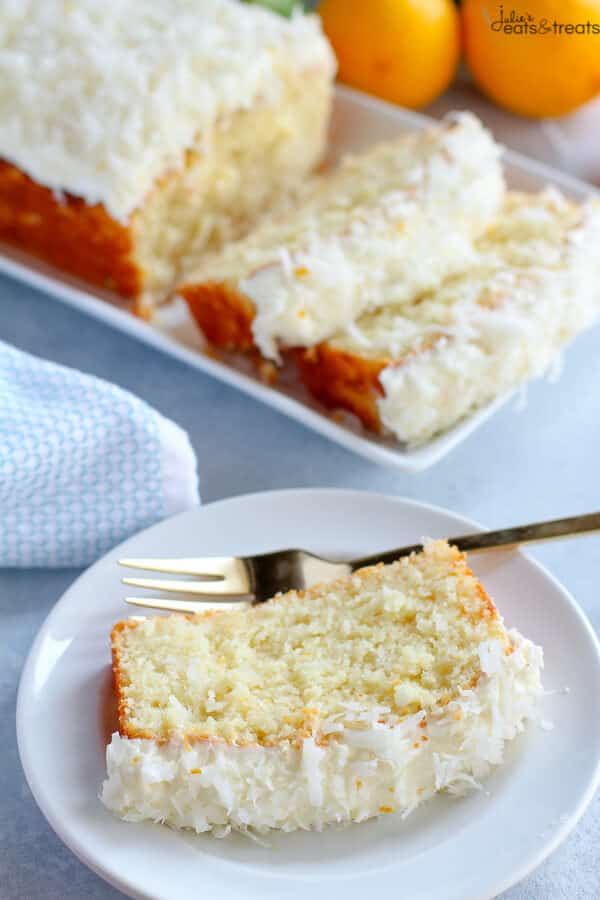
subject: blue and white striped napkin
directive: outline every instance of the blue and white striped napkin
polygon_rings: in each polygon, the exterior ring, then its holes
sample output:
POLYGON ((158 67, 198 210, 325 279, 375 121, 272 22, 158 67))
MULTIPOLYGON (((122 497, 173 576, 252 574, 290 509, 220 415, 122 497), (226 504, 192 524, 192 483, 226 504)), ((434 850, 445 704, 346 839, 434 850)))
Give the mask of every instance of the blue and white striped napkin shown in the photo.
POLYGON ((196 505, 199 501, 195 456, 186 433, 136 397, 101 379, 33 357, 0 341, 0 566, 42 567, 87 565, 127 536, 170 515, 196 505))

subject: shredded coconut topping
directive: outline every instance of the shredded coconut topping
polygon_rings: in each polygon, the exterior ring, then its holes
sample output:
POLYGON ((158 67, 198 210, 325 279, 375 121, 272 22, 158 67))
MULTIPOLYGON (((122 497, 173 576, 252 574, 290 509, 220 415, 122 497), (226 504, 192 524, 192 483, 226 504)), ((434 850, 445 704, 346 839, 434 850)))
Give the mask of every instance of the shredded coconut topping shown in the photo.
POLYGON ((160 177, 184 164, 187 149, 209 146, 215 124, 239 109, 277 101, 282 67, 296 67, 300 79, 303 71, 319 66, 334 72, 334 59, 315 16, 294 15, 290 20, 254 5, 225 0, 115 0, 103 4, 95 0, 3 0, 0 29, 0 156, 17 166, 42 185, 81 196, 89 203, 101 202, 115 218, 125 222, 160 177))
POLYGON ((386 712, 348 704, 342 716, 347 725, 336 724, 336 737, 320 747, 313 736, 305 738, 299 747, 288 741, 276 746, 235 746, 211 740, 185 745, 179 738, 163 743, 114 735, 107 751, 108 778, 103 785, 102 798, 106 806, 127 821, 149 820, 223 836, 231 830, 261 834, 275 828, 291 831, 299 828, 320 830, 328 824, 347 824, 390 812, 406 815, 439 790, 460 794, 477 787, 493 766, 502 763, 504 744, 522 731, 526 720, 537 718, 537 704, 542 692, 540 674, 543 664, 542 650, 512 630, 510 653, 500 641, 483 642, 479 649, 482 673, 475 687, 462 691, 458 698, 425 714, 423 710, 395 721, 379 721, 386 712))
POLYGON ((597 251, 600 240, 600 203, 593 201, 581 207, 568 201, 554 189, 535 195, 509 193, 500 215, 475 245, 474 259, 465 271, 445 280, 438 289, 424 294, 411 304, 389 304, 379 311, 364 316, 330 341, 332 346, 358 355, 389 360, 379 377, 385 393, 377 402, 383 424, 402 441, 418 444, 450 426, 474 408, 553 369, 562 347, 600 314, 600 264, 597 251))
POLYGON ((213 257, 203 260, 195 272, 191 261, 185 283, 226 282, 254 302, 253 336, 263 355, 278 360, 279 346, 309 346, 327 338, 366 311, 387 303, 409 301, 423 291, 436 287, 447 275, 465 268, 473 259, 472 239, 480 234, 499 210, 505 192, 497 144, 474 116, 464 113, 433 127, 376 146, 365 153, 347 157, 333 174, 311 180, 300 198, 301 202, 295 213, 268 218, 246 238, 227 247, 213 257))

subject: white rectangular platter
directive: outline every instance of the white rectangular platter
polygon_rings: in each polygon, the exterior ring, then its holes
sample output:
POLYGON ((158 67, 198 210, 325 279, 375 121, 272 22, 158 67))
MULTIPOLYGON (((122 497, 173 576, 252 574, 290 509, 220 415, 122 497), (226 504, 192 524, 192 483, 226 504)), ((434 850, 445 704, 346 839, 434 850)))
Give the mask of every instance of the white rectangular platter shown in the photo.
MULTIPOLYGON (((338 419, 325 411, 311 399, 296 379, 284 376, 276 386, 265 385, 250 365, 239 359, 217 359, 205 352, 192 321, 177 315, 162 316, 160 325, 147 323, 126 312, 117 298, 87 285, 27 255, 0 244, 0 271, 67 303, 164 352, 247 393, 369 460, 407 471, 420 471, 436 463, 491 415, 506 401, 504 397, 477 411, 443 435, 418 448, 405 448, 390 438, 367 433, 349 418, 338 419)), ((428 117, 393 106, 344 87, 337 87, 331 128, 330 157, 334 160, 346 151, 361 149, 377 141, 426 126, 431 121, 428 117)), ((504 157, 507 179, 510 186, 535 192, 549 183, 576 200, 581 201, 596 191, 586 184, 518 154, 507 151, 504 157)))

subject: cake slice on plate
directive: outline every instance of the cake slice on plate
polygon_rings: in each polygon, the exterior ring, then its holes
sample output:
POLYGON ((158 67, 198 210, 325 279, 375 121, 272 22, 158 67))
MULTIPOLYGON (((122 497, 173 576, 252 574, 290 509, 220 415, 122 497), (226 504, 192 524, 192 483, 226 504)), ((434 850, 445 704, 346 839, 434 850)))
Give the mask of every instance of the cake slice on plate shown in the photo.
POLYGON ((319 160, 324 147, 336 63, 315 15, 283 17, 263 8, 231 0, 131 0, 107 5, 94 0, 24 0, 3 5, 0 44, 0 238, 90 281, 137 300, 140 311, 166 297, 179 273, 181 257, 240 235, 256 215, 295 186, 319 160))
POLYGON ((600 205, 596 200, 579 207, 551 189, 537 195, 509 193, 500 215, 476 244, 474 262, 462 273, 448 279, 437 289, 423 294, 410 303, 392 302, 350 324, 328 341, 295 355, 304 383, 319 400, 329 407, 348 410, 358 416, 367 428, 390 433, 407 444, 419 444, 454 425, 474 409, 544 373, 556 362, 562 348, 600 315, 600 205))
POLYGON ((393 812, 407 814, 440 789, 461 794, 502 761, 504 744, 522 730, 540 695, 541 650, 515 632, 508 632, 491 599, 470 571, 463 555, 443 541, 428 542, 423 552, 389 565, 364 569, 347 578, 300 592, 290 592, 258 606, 192 616, 167 616, 119 622, 112 632, 113 662, 119 709, 119 728, 107 750, 108 776, 101 795, 106 806, 128 821, 148 820, 222 835, 231 829, 263 833, 271 829, 321 829, 329 823, 346 824, 393 812))
POLYGON ((229 350, 259 349, 263 357, 278 360, 280 348, 315 345, 366 312, 394 299, 407 302, 426 289, 435 288, 445 276, 465 268, 473 257, 472 239, 480 234, 499 210, 504 194, 499 147, 475 117, 464 112, 431 127, 376 146, 364 153, 346 158, 336 170, 308 184, 295 211, 267 217, 243 240, 229 245, 210 258, 202 257, 194 271, 193 260, 185 263, 189 270, 178 289, 210 344, 229 350))

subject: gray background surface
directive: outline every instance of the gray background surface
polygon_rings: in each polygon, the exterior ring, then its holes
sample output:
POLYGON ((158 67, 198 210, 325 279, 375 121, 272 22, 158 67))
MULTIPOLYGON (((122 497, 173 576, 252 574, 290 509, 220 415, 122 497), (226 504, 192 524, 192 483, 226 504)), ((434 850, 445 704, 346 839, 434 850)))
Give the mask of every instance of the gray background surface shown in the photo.
MULTIPOLYGON (((0 276, 0 338, 27 351, 111 380, 135 393, 187 429, 199 457, 203 502, 245 492, 303 486, 333 486, 380 491, 437 503, 492 527, 600 509, 600 327, 581 337, 567 355, 564 374, 558 384, 536 383, 529 388, 526 410, 520 412, 512 402, 434 469, 418 475, 403 474, 366 462, 255 401, 39 293, 0 276)), ((58 840, 39 812, 23 778, 16 747, 14 711, 19 676, 34 635, 54 603, 78 573, 74 571, 0 571, 0 899, 7 900, 62 898, 115 898, 122 896, 84 867, 58 840)), ((534 874, 502 896, 514 900, 590 900, 600 897, 600 801, 598 796, 575 832, 534 874)), ((600 536, 539 547, 534 553, 571 590, 598 630, 600 626, 599 568, 600 536)))

